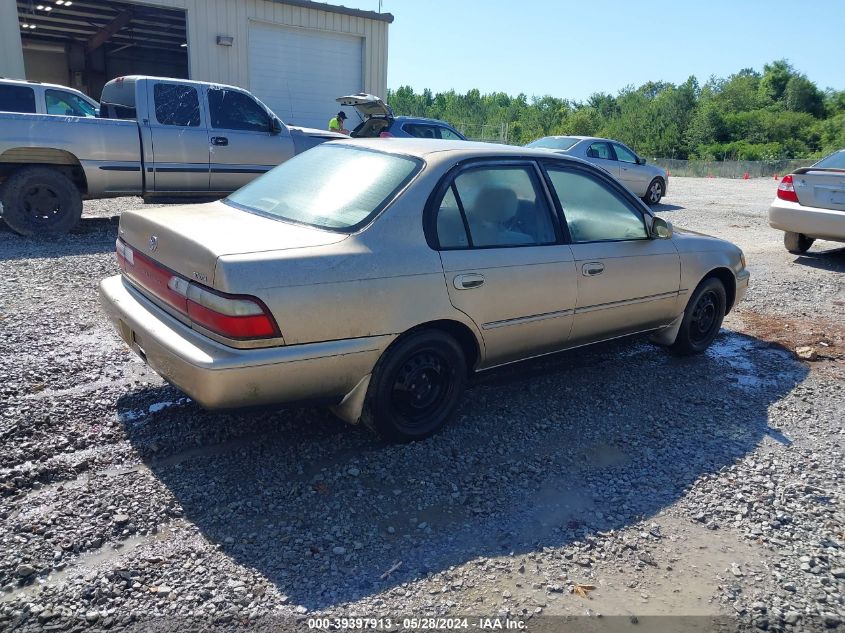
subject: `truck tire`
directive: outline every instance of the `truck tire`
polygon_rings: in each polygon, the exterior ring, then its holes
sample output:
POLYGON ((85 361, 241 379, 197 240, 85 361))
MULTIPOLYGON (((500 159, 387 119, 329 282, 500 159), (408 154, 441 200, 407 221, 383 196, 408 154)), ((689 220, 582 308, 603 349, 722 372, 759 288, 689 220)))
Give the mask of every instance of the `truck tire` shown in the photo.
POLYGON ((78 223, 82 213, 82 200, 80 192, 74 183, 60 171, 47 167, 34 166, 20 169, 8 178, 0 188, 0 203, 2 203, 2 218, 12 230, 24 236, 47 235, 56 235, 66 233, 78 223))

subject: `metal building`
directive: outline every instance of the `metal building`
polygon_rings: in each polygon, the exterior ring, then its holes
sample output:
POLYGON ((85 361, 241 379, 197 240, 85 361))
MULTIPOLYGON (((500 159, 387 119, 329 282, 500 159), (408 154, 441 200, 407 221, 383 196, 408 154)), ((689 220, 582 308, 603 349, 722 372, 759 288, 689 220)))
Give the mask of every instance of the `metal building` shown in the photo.
POLYGON ((335 97, 362 91, 384 96, 386 92, 388 31, 394 16, 305 0, 67 0, 0 0, 0 76, 70 85, 97 98, 107 80, 126 74, 160 75, 231 84, 249 89, 288 123, 323 128, 336 110, 335 97))

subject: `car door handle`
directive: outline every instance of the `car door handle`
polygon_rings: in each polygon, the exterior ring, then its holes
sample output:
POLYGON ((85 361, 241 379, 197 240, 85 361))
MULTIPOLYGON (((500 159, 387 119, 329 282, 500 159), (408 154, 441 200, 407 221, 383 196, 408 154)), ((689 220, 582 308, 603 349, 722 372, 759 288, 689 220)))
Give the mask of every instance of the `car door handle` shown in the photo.
POLYGON ((471 289, 479 287, 484 284, 484 279, 483 275, 475 273, 470 273, 468 274, 463 274, 455 276, 453 282, 456 289, 471 289))
POLYGON ((605 267, 603 263, 597 262, 590 262, 582 265, 582 274, 585 276, 595 276, 600 274, 604 271, 605 267))
POLYGON ((211 144, 217 146, 227 146, 229 141, 227 137, 211 137, 211 144))

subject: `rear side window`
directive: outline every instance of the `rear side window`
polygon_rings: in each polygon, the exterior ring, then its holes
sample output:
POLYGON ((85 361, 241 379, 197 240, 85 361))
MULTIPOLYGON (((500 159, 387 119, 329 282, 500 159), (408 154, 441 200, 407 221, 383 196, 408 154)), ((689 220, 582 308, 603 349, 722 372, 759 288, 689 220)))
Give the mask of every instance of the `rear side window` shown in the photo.
POLYGON ((614 160, 614 157, 611 151, 609 144, 605 142, 596 142, 591 144, 587 151, 587 157, 609 160, 614 160))
POLYGON ((156 120, 161 124, 166 125, 195 127, 200 125, 200 111, 198 94, 196 89, 189 86, 174 84, 165 84, 159 83, 154 86, 154 100, 156 120))
POLYGON ((606 184, 588 174, 578 171, 549 169, 548 174, 555 192, 560 202, 573 243, 646 239, 647 235, 642 215, 606 184))
POLYGON ((0 111, 23 113, 36 113, 36 107, 34 89, 24 86, 10 85, 0 86, 0 111))
POLYGON ((430 125, 414 124, 405 124, 402 129, 412 136, 419 138, 428 138, 432 139, 437 138, 435 127, 430 125))
POLYGON ((208 95, 210 118, 212 127, 217 129, 240 130, 263 132, 270 133, 270 119, 268 114, 250 97, 240 92, 222 89, 209 89, 208 95))
POLYGON ((438 242, 441 248, 533 246, 555 243, 556 237, 552 218, 544 194, 540 191, 534 170, 527 166, 491 166, 472 169, 459 174, 445 194, 438 211, 437 222, 438 242))

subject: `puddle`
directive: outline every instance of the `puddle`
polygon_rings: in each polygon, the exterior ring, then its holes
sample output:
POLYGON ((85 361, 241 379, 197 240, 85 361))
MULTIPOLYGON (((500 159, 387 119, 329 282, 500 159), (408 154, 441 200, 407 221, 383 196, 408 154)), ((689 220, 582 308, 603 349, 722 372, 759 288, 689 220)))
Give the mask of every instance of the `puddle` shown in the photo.
POLYGON ((38 577, 32 584, 14 588, 11 592, 3 592, 0 596, 0 603, 13 601, 22 598, 32 598, 46 589, 54 587, 62 583, 67 579, 75 575, 83 576, 100 566, 114 561, 140 547, 171 536, 172 528, 161 529, 158 534, 132 537, 116 543, 108 543, 95 552, 84 554, 75 559, 72 564, 64 569, 52 572, 45 578, 38 577))

